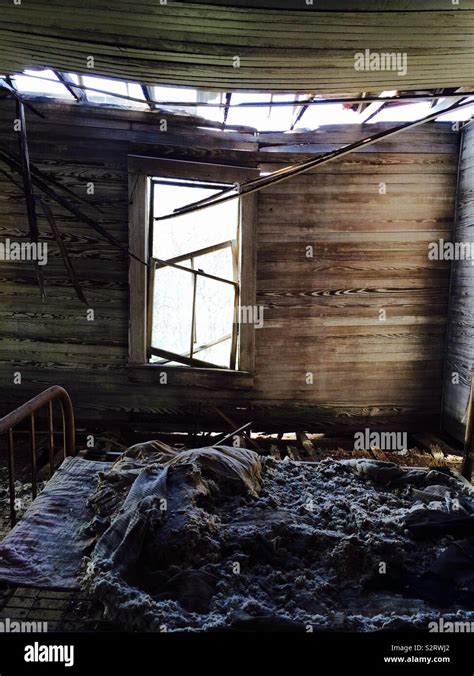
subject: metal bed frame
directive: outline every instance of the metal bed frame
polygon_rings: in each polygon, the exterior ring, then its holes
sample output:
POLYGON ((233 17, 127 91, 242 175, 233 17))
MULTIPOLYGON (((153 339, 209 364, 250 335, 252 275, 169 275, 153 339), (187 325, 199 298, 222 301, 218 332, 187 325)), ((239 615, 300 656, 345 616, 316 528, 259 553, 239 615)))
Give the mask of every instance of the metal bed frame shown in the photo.
POLYGON ((35 414, 39 409, 47 406, 48 416, 48 443, 50 476, 54 474, 55 438, 53 412, 53 403, 57 398, 61 405, 63 425, 63 459, 67 456, 74 456, 76 452, 74 416, 72 403, 69 395, 65 389, 56 385, 45 390, 0 419, 0 435, 8 434, 8 463, 9 485, 10 515, 11 527, 16 524, 14 445, 13 427, 30 417, 30 434, 32 478, 32 497, 36 499, 37 491, 37 464, 35 414))
MULTIPOLYGON (((60 591, 35 587, 22 587, 16 588, 0 584, 0 620, 7 618, 29 622, 47 623, 48 631, 109 631, 111 626, 110 622, 103 617, 103 609, 97 602, 90 599, 81 591, 60 591)), ((14 441, 13 428, 30 417, 30 443, 32 467, 32 497, 36 497, 37 489, 36 436, 39 432, 35 425, 35 413, 40 409, 47 407, 47 429, 50 477, 61 463, 55 463, 55 456, 61 449, 61 443, 55 449, 55 434, 61 434, 59 430, 54 432, 53 405, 58 399, 62 413, 62 461, 67 456, 76 456, 75 428, 73 408, 70 396, 65 389, 59 386, 52 386, 42 392, 0 419, 0 438, 7 435, 9 482, 10 514, 11 528, 16 524, 15 493, 14 441)))

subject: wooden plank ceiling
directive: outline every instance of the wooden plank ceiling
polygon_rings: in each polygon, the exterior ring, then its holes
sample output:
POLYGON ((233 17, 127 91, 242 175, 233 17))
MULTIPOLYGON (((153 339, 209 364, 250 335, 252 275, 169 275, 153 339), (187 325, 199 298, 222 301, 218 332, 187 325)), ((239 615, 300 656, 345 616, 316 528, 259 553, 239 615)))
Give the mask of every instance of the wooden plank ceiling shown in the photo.
POLYGON ((327 93, 336 92, 469 86, 474 83, 474 2, 463 0, 459 5, 433 0, 416 2, 416 12, 406 1, 353 3, 344 2, 324 3, 315 0, 312 6, 301 0, 299 11, 272 8, 268 0, 256 0, 257 8, 249 7, 251 0, 241 1, 238 6, 173 1, 166 4, 149 0, 124 0, 89 2, 82 0, 30 0, 24 4, 3 3, 0 31, 0 72, 11 73, 34 67, 101 75, 152 84, 161 83, 221 90, 314 91, 327 93), (354 53, 365 50, 407 52, 408 72, 402 77, 394 71, 354 71, 354 53), (93 67, 88 69, 87 58, 93 56, 93 67), (240 57, 240 67, 235 67, 234 56, 240 57), (359 11, 345 11, 350 5, 359 11))

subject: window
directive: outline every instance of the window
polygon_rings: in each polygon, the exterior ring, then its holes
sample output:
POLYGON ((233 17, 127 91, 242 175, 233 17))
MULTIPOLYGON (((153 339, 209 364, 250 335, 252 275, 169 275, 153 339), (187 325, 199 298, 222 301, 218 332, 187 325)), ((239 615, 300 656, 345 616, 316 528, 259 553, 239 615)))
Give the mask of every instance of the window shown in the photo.
POLYGON ((152 178, 150 191, 151 235, 151 261, 149 298, 151 322, 149 328, 149 353, 152 361, 162 363, 222 367, 235 369, 237 364, 238 324, 234 321, 239 303, 240 253, 239 240, 240 223, 238 199, 186 215, 161 221, 155 220, 184 206, 210 197, 232 186, 224 184, 161 178, 152 178))
POLYGON ((147 267, 133 258, 130 263, 130 363, 192 371, 209 370, 251 372, 253 368, 254 323, 237 319, 249 315, 242 309, 255 307, 255 236, 254 219, 256 204, 256 195, 233 199, 221 204, 171 218, 165 217, 183 207, 207 199, 235 185, 258 176, 257 170, 226 166, 135 157, 130 157, 130 251, 148 263, 147 267))

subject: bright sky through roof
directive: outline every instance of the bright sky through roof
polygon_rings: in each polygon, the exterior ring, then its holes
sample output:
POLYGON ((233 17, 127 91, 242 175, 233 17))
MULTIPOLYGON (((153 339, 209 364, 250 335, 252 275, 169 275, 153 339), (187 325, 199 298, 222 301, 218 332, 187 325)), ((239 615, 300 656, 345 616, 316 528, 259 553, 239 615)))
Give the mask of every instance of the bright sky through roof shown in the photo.
POLYGON ((46 95, 69 100, 75 100, 72 95, 59 81, 55 73, 51 70, 36 71, 24 70, 25 75, 15 75, 14 80, 19 91, 22 92, 34 93, 40 95, 46 95), (34 79, 34 77, 28 77, 29 75, 34 76, 40 75, 43 78, 48 78, 49 82, 43 79, 34 79))
MULTIPOLYGON (((268 102, 269 106, 255 107, 229 108, 226 124, 231 125, 240 125, 253 127, 260 131, 289 131, 301 109, 300 105, 284 107, 276 106, 271 107, 271 101, 289 101, 309 98, 306 94, 232 93, 231 105, 247 102, 268 102)), ((224 108, 206 107, 204 103, 225 103, 226 97, 225 93, 209 92, 187 88, 163 86, 154 86, 149 88, 156 103, 183 101, 183 108, 175 106, 168 108, 176 112, 180 111, 218 122, 224 122, 224 108)), ((88 101, 110 105, 120 105, 143 110, 149 109, 142 89, 141 84, 85 75, 82 78, 82 84, 106 92, 132 97, 141 101, 134 101, 89 90, 84 93, 88 101)), ((324 125, 361 124, 364 120, 357 112, 341 104, 309 105, 302 117, 294 126, 295 131, 306 129, 312 130, 324 125)), ((60 81, 52 70, 25 70, 23 74, 14 76, 14 81, 19 91, 35 95, 41 95, 72 101, 74 97, 60 81)), ((384 106, 368 120, 368 124, 383 122, 405 122, 417 120, 430 113, 431 103, 426 101, 394 106, 384 106)), ((445 122, 468 120, 474 113, 474 96, 473 105, 462 110, 436 119, 445 122)), ((68 74, 75 83, 80 83, 78 74, 68 74)), ((388 96, 396 93, 386 91, 381 95, 388 96)), ((447 106, 451 99, 445 99, 447 106)))

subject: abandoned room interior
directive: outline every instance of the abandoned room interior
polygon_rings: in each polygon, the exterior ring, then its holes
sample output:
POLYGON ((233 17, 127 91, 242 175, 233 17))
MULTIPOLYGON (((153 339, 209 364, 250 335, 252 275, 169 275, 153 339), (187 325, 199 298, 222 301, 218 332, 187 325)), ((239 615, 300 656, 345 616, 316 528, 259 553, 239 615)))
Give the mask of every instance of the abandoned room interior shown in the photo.
POLYGON ((430 623, 474 621, 474 394, 472 378, 474 359, 474 124, 474 2, 304 2, 240 1, 232 2, 35 2, 3 4, 0 32, 0 621, 46 623, 50 631, 200 632, 285 630, 367 632, 427 629, 430 623))

